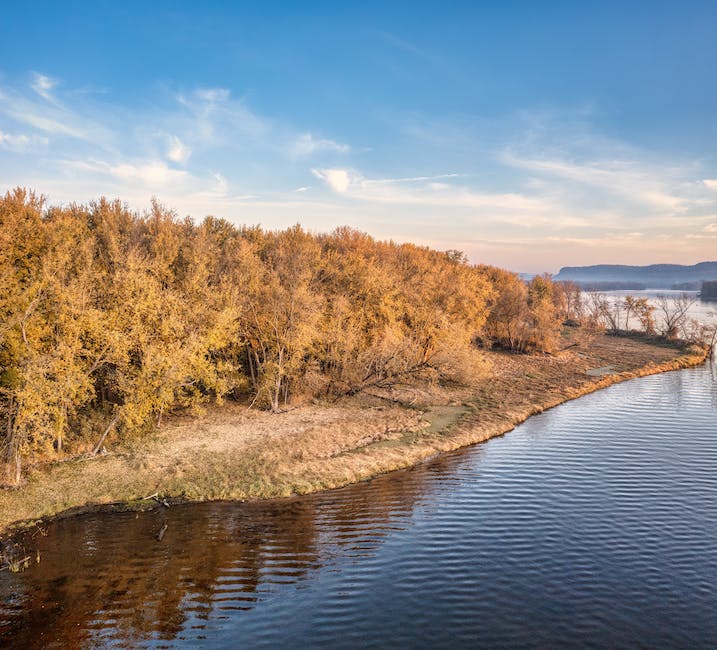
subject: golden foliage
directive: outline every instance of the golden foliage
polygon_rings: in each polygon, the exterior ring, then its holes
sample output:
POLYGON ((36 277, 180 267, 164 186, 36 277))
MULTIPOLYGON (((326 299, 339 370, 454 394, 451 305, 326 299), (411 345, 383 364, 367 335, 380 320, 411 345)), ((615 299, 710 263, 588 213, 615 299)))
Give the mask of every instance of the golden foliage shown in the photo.
POLYGON ((338 396, 419 381, 466 382, 487 371, 475 342, 481 337, 518 351, 553 347, 558 319, 558 293, 548 278, 537 278, 528 286, 506 271, 469 265, 461 253, 379 241, 347 227, 316 236, 297 226, 278 232, 237 226, 209 216, 199 224, 181 219, 154 201, 148 213, 136 214, 116 200, 47 208, 42 197, 19 188, 0 199, 0 441, 6 483, 20 481, 21 461, 57 457, 87 448, 87 422, 105 421, 95 437, 112 422, 120 435, 137 434, 160 422, 163 414, 178 408, 198 408, 206 401, 240 396, 276 412, 298 397, 338 396))

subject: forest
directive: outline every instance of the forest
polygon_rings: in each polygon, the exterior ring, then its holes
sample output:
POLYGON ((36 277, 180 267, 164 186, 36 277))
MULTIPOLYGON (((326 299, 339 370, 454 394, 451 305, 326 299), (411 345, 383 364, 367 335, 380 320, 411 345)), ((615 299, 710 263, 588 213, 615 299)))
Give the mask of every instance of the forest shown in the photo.
MULTIPOLYGON (((200 222, 179 217, 156 202, 140 214, 117 200, 100 199, 85 205, 51 206, 36 192, 18 188, 0 197, 0 484, 18 485, 25 465, 98 452, 111 440, 146 435, 174 411, 198 413, 204 404, 231 399, 276 412, 307 400, 333 400, 375 388, 385 389, 412 382, 470 383, 491 373, 484 349, 496 347, 518 353, 556 351, 564 324, 605 321, 606 304, 586 310, 577 284, 552 282, 546 275, 525 283, 514 273, 488 266, 470 264, 462 253, 378 240, 345 226, 325 235, 307 232, 298 225, 281 231, 238 225, 210 216, 200 222)), ((648 329, 653 328, 648 305, 640 303, 630 310, 648 329)))

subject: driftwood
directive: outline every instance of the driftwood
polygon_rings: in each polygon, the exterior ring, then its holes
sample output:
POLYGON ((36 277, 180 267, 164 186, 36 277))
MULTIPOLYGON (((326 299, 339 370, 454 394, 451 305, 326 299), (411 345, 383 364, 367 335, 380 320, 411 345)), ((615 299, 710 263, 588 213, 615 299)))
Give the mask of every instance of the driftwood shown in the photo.
POLYGON ((162 527, 160 529, 156 536, 157 542, 161 542, 168 528, 168 524, 164 523, 162 527))
POLYGON ((164 498, 159 497, 157 491, 153 494, 145 497, 140 500, 153 500, 167 508, 171 508, 169 502, 164 498))

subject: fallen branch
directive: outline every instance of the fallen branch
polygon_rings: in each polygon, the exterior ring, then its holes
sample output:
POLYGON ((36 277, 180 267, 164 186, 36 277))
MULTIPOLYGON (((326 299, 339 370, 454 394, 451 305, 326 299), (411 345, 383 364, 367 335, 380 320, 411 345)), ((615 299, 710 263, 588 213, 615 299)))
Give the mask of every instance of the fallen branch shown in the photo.
POLYGON ((105 440, 107 436, 111 430, 115 425, 119 419, 119 415, 116 415, 106 428, 94 449, 91 456, 96 456, 102 447, 105 440))
POLYGON ((1 567, 0 566, 0 570, 8 570, 13 573, 17 573, 24 569, 26 569, 29 567, 30 555, 19 560, 12 560, 7 557, 7 564, 1 567))
MULTIPOLYGON (((80 463, 88 461, 95 459, 95 454, 93 451, 91 454, 77 458, 73 459, 67 459, 67 461, 75 463, 80 463)), ((102 456, 110 456, 115 455, 111 452, 107 452, 102 456)), ((65 462, 63 459, 56 462, 65 462)))

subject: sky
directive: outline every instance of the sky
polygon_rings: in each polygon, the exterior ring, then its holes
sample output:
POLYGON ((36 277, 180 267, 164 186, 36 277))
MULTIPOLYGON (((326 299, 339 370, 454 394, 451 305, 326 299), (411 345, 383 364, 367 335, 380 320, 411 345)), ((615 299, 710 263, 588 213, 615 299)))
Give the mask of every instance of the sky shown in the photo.
POLYGON ((717 2, 352 2, 123 2, 12 2, 3 4, 0 46, 0 193, 20 185, 37 190, 53 205, 118 197, 136 210, 148 210, 152 196, 182 217, 215 216, 274 229, 298 223, 315 232, 347 224, 379 238, 465 251, 472 262, 493 264, 521 272, 556 272, 561 266, 600 263, 691 263, 717 259, 717 2))

